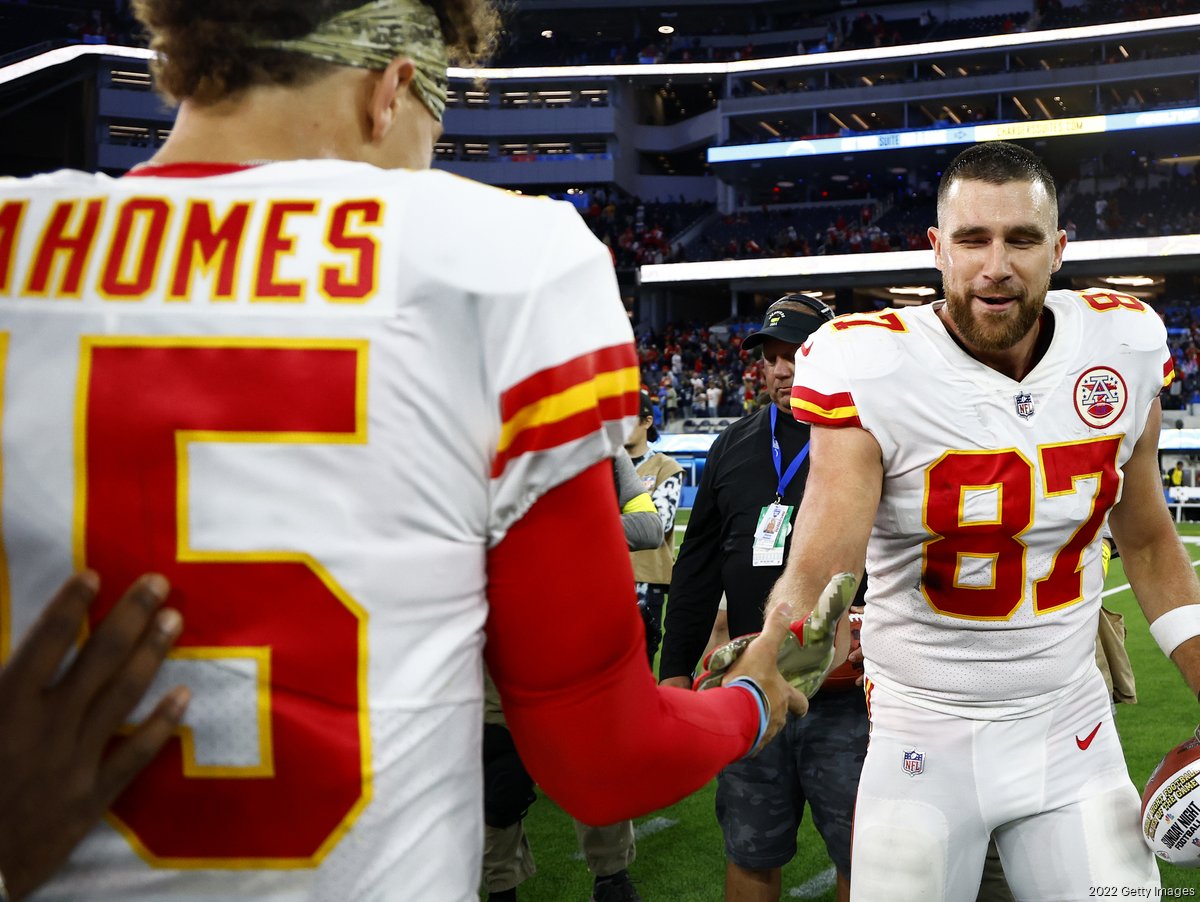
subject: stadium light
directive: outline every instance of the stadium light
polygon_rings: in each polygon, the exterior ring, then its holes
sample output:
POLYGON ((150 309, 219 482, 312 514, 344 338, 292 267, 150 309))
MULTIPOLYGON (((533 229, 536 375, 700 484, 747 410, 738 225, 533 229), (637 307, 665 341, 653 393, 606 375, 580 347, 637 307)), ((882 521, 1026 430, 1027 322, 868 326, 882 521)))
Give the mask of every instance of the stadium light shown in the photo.
POLYGON ((75 45, 54 49, 0 68, 0 84, 8 83, 49 68, 66 64, 80 57, 98 55, 147 60, 153 59, 155 54, 148 49, 103 44, 99 45, 75 45))
MULTIPOLYGON (((745 280, 765 278, 842 275, 860 273, 896 273, 910 271, 934 270, 933 250, 905 251, 808 256, 784 258, 766 258, 643 265, 639 271, 641 284, 667 284, 706 281, 745 280)), ((1200 255, 1200 234, 1068 242, 1063 258, 1065 263, 1136 258, 1162 258, 1200 255)))
MULTIPOLYGON (((1123 37, 1200 26, 1200 13, 1123 22, 928 42, 909 45, 887 46, 771 58, 723 62, 484 68, 449 67, 450 78, 463 80, 548 79, 566 80, 584 77, 641 76, 658 79, 665 76, 691 74, 731 75, 787 69, 824 68, 835 64, 874 61, 900 61, 954 53, 1025 48, 1062 41, 1123 37)), ((87 55, 123 56, 150 60, 153 56, 150 50, 112 45, 75 45, 50 51, 0 68, 0 84, 87 55)))
POLYGON ((1008 141, 1082 135, 1183 125, 1200 124, 1200 106, 1174 109, 968 126, 944 127, 864 134, 858 133, 844 137, 732 145, 710 148, 706 152, 707 163, 714 164, 791 158, 976 143, 998 140, 1008 141))
POLYGON ((1153 285, 1161 281, 1151 277, 1145 276, 1113 276, 1104 278, 1103 281, 1109 285, 1129 287, 1145 287, 1153 285))
POLYGON ((891 287, 887 290, 892 294, 905 297, 929 297, 938 293, 936 289, 926 286, 914 286, 912 287, 891 287))
POLYGON ((824 68, 834 64, 889 60, 904 60, 953 53, 1024 48, 1062 41, 1131 36, 1200 25, 1200 13, 1124 22, 928 42, 910 45, 877 47, 762 59, 704 63, 642 64, 470 69, 452 67, 449 71, 452 78, 500 80, 542 78, 568 79, 585 76, 644 76, 658 78, 667 75, 698 74, 730 75, 783 69, 824 68))

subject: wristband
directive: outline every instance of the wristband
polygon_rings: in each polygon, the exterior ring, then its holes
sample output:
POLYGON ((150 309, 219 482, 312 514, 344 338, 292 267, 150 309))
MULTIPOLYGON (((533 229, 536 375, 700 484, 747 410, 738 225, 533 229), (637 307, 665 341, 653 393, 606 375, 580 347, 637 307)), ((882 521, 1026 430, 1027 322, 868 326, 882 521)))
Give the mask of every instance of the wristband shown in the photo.
POLYGON ((754 698, 759 711, 759 725, 754 740, 745 757, 749 757, 757 751, 770 723, 771 717, 771 707, 770 702, 765 692, 755 679, 747 676, 740 676, 729 681, 725 686, 742 688, 754 698))
POLYGON ((1179 645, 1191 638, 1200 635, 1200 604, 1184 604, 1165 613, 1150 624, 1150 632, 1166 656, 1170 657, 1179 645))

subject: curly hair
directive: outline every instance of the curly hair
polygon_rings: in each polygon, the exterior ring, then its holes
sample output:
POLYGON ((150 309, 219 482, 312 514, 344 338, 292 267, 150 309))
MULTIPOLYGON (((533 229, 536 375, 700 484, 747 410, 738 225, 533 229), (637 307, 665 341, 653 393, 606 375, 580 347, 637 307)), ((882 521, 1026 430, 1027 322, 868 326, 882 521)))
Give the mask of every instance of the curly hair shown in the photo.
MULTIPOLYGON (((187 100, 200 104, 211 104, 258 85, 300 86, 330 72, 332 64, 296 53, 256 46, 256 41, 292 39, 308 35, 320 24, 338 13, 361 6, 365 0, 132 0, 135 13, 151 37, 150 46, 159 55, 153 65, 157 89, 173 101, 187 100)), ((468 66, 480 64, 494 49, 500 31, 500 17, 493 0, 421 0, 437 14, 452 64, 468 66)))

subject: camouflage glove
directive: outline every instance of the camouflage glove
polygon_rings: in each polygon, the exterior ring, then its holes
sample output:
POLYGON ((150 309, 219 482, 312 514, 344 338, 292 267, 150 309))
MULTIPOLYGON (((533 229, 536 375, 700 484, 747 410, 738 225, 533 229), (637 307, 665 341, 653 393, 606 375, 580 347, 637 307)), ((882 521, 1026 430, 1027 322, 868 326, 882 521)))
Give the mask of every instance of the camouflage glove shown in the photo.
MULTIPOLYGON (((783 677, 807 697, 814 695, 832 668, 835 650, 835 636, 837 623, 853 601, 858 579, 852 574, 843 572, 833 576, 822 592, 814 610, 803 620, 793 622, 778 654, 777 664, 783 677)), ((725 675, 758 633, 739 637, 713 650, 702 663, 706 670, 695 681, 693 687, 697 691, 720 686, 725 675)))

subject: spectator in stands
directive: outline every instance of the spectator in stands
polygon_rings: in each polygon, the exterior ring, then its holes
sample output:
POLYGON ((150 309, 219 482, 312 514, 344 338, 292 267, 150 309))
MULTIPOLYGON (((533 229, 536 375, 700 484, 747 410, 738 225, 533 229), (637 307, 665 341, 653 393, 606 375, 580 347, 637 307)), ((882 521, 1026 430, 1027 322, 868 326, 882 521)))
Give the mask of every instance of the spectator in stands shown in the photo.
POLYGON ((722 399, 723 393, 721 388, 714 378, 707 384, 706 393, 708 412, 708 416, 715 418, 720 415, 720 404, 722 399))
POLYGON ((669 428, 678 419, 679 407, 679 394, 673 383, 666 386, 665 396, 663 420, 664 427, 669 428))
POLYGON ((681 416, 685 420, 693 416, 693 388, 691 379, 681 378, 679 385, 679 400, 681 416))

